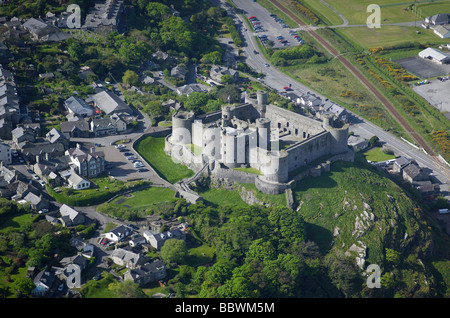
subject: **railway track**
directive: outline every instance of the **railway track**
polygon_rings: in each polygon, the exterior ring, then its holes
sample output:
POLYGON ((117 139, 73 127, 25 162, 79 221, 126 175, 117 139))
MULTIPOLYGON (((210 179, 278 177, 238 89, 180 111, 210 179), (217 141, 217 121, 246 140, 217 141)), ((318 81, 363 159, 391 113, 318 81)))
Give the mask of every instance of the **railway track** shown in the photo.
POLYGON ((393 105, 360 71, 343 56, 325 39, 321 36, 312 28, 311 28, 287 8, 285 6, 274 0, 268 0, 274 5, 291 18, 302 27, 331 54, 336 58, 374 95, 391 115, 421 148, 432 157, 433 161, 439 166, 446 177, 450 179, 450 169, 440 161, 438 157, 421 135, 416 132, 408 122, 396 109, 393 105))

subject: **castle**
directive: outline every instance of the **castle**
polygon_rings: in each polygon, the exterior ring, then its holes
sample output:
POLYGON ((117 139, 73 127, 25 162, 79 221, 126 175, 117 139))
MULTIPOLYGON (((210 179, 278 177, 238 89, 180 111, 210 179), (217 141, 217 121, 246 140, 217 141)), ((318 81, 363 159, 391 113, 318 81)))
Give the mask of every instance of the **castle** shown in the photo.
POLYGON ((211 174, 246 183, 254 183, 261 192, 271 194, 280 194, 290 187, 290 176, 300 168, 315 160, 325 156, 343 154, 350 151, 347 145, 348 135, 348 125, 334 119, 333 114, 324 114, 322 121, 310 118, 267 103, 267 92, 259 91, 255 94, 247 94, 244 103, 236 106, 232 105, 224 106, 221 111, 203 115, 196 118, 192 112, 180 111, 172 116, 172 133, 165 138, 165 152, 175 160, 184 164, 198 172, 207 168, 211 174))

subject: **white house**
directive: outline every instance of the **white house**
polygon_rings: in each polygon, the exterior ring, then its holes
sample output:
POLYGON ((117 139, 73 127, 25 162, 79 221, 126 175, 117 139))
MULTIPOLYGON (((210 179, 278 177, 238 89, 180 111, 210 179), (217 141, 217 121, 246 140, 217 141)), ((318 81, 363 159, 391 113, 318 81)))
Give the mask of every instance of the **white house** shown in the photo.
POLYGON ((88 189, 90 187, 91 183, 90 181, 85 179, 77 174, 74 171, 68 179, 68 183, 71 188, 78 190, 88 189))
POLYGON ((123 225, 120 225, 109 232, 105 234, 105 237, 110 240, 116 243, 117 243, 121 241, 126 237, 130 235, 132 231, 131 228, 128 227, 123 225))

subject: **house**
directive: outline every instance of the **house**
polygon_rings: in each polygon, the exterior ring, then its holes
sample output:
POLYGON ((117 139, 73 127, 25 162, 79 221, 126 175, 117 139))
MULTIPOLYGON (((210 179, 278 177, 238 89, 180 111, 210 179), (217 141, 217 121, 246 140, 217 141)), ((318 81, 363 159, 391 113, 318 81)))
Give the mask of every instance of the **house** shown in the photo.
POLYGON ((95 253, 95 249, 94 245, 90 244, 86 244, 82 249, 81 255, 88 259, 92 258, 93 257, 95 253))
POLYGON ((73 121, 61 122, 60 124, 61 128, 61 132, 63 133, 66 138, 89 138, 89 134, 90 132, 89 127, 89 123, 85 120, 76 120, 78 121, 73 121))
POLYGON ((117 31, 117 27, 120 21, 120 17, 124 11, 124 0, 106 0, 108 1, 95 2, 93 6, 89 10, 84 20, 84 23, 81 27, 82 29, 92 31, 104 35, 106 35, 112 32, 117 31))
POLYGON ((353 148, 354 151, 358 151, 366 149, 368 146, 369 145, 367 140, 364 138, 359 136, 355 136, 353 135, 348 137, 348 145, 353 148))
POLYGON ((418 53, 418 56, 424 59, 430 60, 436 63, 441 64, 446 64, 450 62, 450 56, 437 49, 436 49, 429 47, 424 50, 418 53))
POLYGON ((102 91, 96 94, 92 95, 92 99, 96 107, 97 107, 106 114, 109 115, 116 113, 117 114, 124 113, 122 114, 132 115, 133 113, 132 109, 122 100, 115 94, 111 92, 106 90, 102 90, 102 91))
POLYGON ((12 162, 12 154, 11 147, 8 145, 0 141, 0 162, 2 162, 4 164, 11 164, 12 162))
POLYGON ((44 296, 52 287, 56 280, 56 276, 54 272, 50 270, 46 269, 44 269, 44 270, 38 273, 33 280, 35 287, 32 292, 33 295, 40 296, 44 296))
POLYGON ((161 260, 156 260, 151 263, 147 263, 135 269, 130 269, 124 273, 124 280, 131 280, 136 283, 140 286, 143 286, 151 282, 161 280, 165 278, 167 274, 164 264, 161 260))
POLYGON ((73 172, 70 176, 67 181, 70 187, 76 190, 80 190, 87 189, 90 187, 91 183, 90 181, 85 179, 77 174, 78 173, 73 172))
POLYGON ((22 25, 24 29, 25 29, 30 33, 33 40, 46 42, 49 41, 63 41, 68 39, 69 35, 65 33, 60 31, 56 26, 49 25, 42 21, 34 18, 31 18, 26 21, 22 25))
POLYGON ((93 119, 90 123, 90 128, 95 137, 116 134, 125 131, 127 127, 126 123, 118 114, 114 114, 107 118, 99 118, 93 119))
POLYGON ((30 164, 34 164, 38 160, 37 158, 43 159, 44 158, 48 160, 50 158, 54 159, 60 157, 64 156, 65 147, 62 143, 58 142, 53 143, 46 141, 44 142, 38 142, 34 143, 30 142, 26 142, 19 144, 19 149, 21 149, 22 155, 26 162, 30 164))
POLYGON ((109 232, 105 234, 105 237, 110 240, 116 243, 120 242, 121 241, 126 237, 130 235, 132 231, 132 229, 126 226, 122 225, 120 225, 109 232))
POLYGON ((313 94, 310 94, 308 91, 308 93, 303 95, 300 97, 300 101, 302 105, 310 107, 319 106, 322 102, 320 98, 313 94))
POLYGON ((35 142, 36 137, 34 131, 27 129, 23 127, 18 127, 11 131, 12 135, 12 139, 13 141, 17 146, 22 143, 26 141, 33 142, 35 142))
POLYGON ((64 204, 60 207, 59 211, 61 215, 61 216, 60 220, 64 227, 70 226, 74 226, 79 225, 85 223, 85 216, 81 213, 68 206, 64 204))
POLYGON ((116 248, 110 255, 110 259, 116 264, 122 266, 124 266, 130 269, 135 269, 137 266, 145 264, 145 263, 147 259, 139 253, 136 253, 130 250, 128 250, 124 248, 116 248))
POLYGON ((440 13, 442 14, 438 14, 431 16, 425 18, 425 23, 433 25, 438 25, 449 24, 450 22, 450 14, 446 14, 440 13))
POLYGON ((406 166, 403 170, 402 176, 405 181, 407 181, 412 184, 413 183, 417 181, 428 181, 429 179, 429 175, 422 170, 418 165, 414 163, 410 163, 410 164, 406 166))
POLYGON ((395 159, 392 170, 396 173, 402 173, 404 168, 410 164, 411 163, 410 160, 406 159, 406 158, 402 156, 396 159, 395 159))
POLYGON ((222 76, 226 75, 230 75, 234 80, 236 82, 239 78, 239 72, 235 70, 215 65, 213 65, 210 70, 210 71, 209 75, 211 79, 217 82, 222 83, 222 76))
POLYGON ((4 166, 2 162, 0 162, 0 180, 7 184, 10 184, 17 180, 18 176, 18 172, 16 170, 7 168, 8 167, 4 166))
POLYGON ((441 38, 445 39, 450 38, 450 28, 449 26, 439 25, 434 28, 433 32, 441 38))
POLYGON ((39 211, 44 209, 48 209, 49 205, 48 201, 47 201, 41 197, 31 192, 30 192, 22 199, 24 200, 28 203, 31 209, 35 211, 39 211))
POLYGON ((178 95, 185 95, 189 96, 192 92, 203 92, 203 88, 202 90, 199 85, 195 84, 187 84, 176 88, 176 91, 178 95))
POLYGON ((175 60, 175 59, 165 52, 159 50, 151 55, 151 56, 160 62, 166 64, 170 64, 174 62, 175 60))
POLYGON ((296 94, 292 92, 288 92, 284 94, 285 97, 296 104, 297 105, 301 104, 301 100, 300 96, 299 96, 296 94))
POLYGON ((95 148, 91 148, 90 151, 85 150, 78 146, 78 147, 68 149, 65 153, 69 160, 69 164, 76 173, 83 177, 92 178, 105 171, 105 154, 101 151, 95 151, 95 148))
POLYGON ((144 231, 143 235, 146 239, 151 245, 153 247, 159 251, 164 244, 166 240, 171 239, 179 239, 184 240, 185 238, 185 234, 181 231, 178 229, 174 229, 165 232, 154 234, 152 232, 148 231, 144 231))
POLYGON ((170 72, 171 77, 173 77, 177 79, 180 79, 185 80, 186 72, 185 68, 184 68, 181 66, 177 65, 171 69, 171 74, 170 72))
POLYGON ((129 242, 130 246, 135 247, 139 246, 146 243, 146 239, 142 235, 138 234, 132 236, 129 242))
POLYGON ((69 140, 62 132, 55 128, 53 128, 46 134, 46 138, 51 144, 60 143, 64 146, 65 149, 68 149, 69 145, 69 140))
POLYGON ((71 97, 67 99, 64 101, 64 105, 69 112, 70 113, 75 114, 82 117, 89 117, 94 116, 95 113, 93 107, 89 105, 82 99, 78 97, 71 96, 71 97))
POLYGON ((117 129, 113 122, 111 122, 110 118, 94 118, 90 123, 90 129, 93 133, 95 137, 104 136, 115 134, 117 133, 117 129))
POLYGON ((60 264, 64 267, 66 267, 71 264, 74 264, 79 266, 81 270, 85 269, 86 268, 88 264, 88 260, 83 256, 79 254, 69 257, 65 257, 60 260, 60 264))

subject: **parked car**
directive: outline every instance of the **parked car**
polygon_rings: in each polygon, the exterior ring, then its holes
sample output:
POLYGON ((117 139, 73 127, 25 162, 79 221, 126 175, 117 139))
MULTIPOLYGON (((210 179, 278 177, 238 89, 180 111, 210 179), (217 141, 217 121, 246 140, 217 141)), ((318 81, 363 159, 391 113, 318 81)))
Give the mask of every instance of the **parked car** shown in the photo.
POLYGON ((41 210, 37 213, 42 214, 46 213, 50 210, 47 209, 43 209, 41 210))
POLYGON ((128 156, 126 157, 128 160, 132 160, 139 159, 137 157, 132 155, 133 156, 128 156))
POLYGON ((127 156, 131 156, 134 154, 130 152, 125 152, 123 155, 127 157, 127 156))

